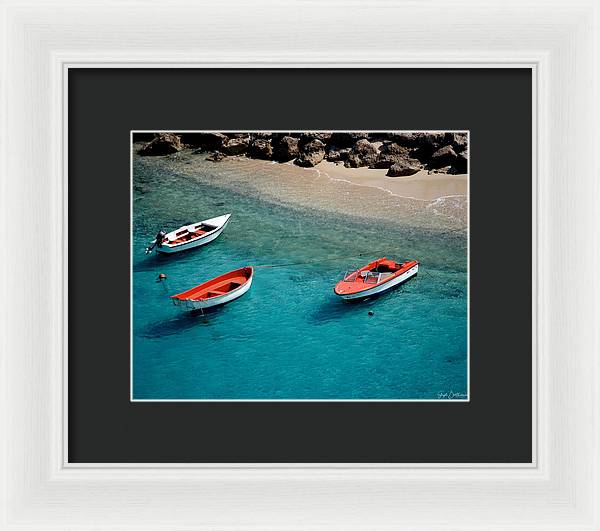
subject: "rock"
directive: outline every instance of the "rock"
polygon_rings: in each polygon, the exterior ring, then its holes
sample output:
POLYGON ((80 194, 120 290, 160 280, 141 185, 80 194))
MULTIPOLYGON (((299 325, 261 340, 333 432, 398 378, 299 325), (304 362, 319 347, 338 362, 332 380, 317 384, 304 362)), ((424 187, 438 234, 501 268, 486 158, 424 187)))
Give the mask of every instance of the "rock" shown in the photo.
POLYGON ((405 160, 394 163, 388 170, 385 176, 393 177, 404 176, 408 176, 412 175, 416 173, 420 170, 420 167, 413 164, 405 160))
POLYGON ((457 156, 455 152, 451 146, 447 145, 439 149, 432 154, 429 162, 429 166, 433 168, 440 168, 452 165, 456 162, 457 156))
POLYGON ((214 162, 219 162, 227 158, 224 154, 218 151, 215 151, 209 155, 206 159, 206 160, 214 162))
POLYGON ((228 140, 228 137, 221 133, 210 132, 206 133, 182 133, 181 137, 183 142, 184 143, 192 147, 197 147, 208 151, 221 149, 220 148, 223 142, 228 140))
POLYGON ((375 169, 387 169, 391 168, 394 164, 403 164, 420 169, 424 168, 423 167, 422 163, 417 159, 410 157, 405 157, 398 155, 385 155, 382 157, 377 159, 377 161, 369 167, 375 169))
POLYGON ((161 133, 139 150, 139 155, 150 155, 155 156, 166 155, 178 152, 184 147, 179 137, 172 133, 161 133))
POLYGON ((274 135, 270 132, 255 132, 257 133, 252 133, 252 138, 255 139, 261 139, 270 140, 273 136, 274 135))
POLYGON ((336 146, 327 146, 326 151, 326 160, 333 162, 338 162, 345 161, 348 157, 351 150, 350 148, 341 148, 341 149, 336 146))
POLYGON ((445 139, 445 133, 434 133, 416 132, 414 133, 394 133, 389 136, 394 142, 400 146, 411 149, 411 156, 418 159, 423 163, 427 164, 433 153, 446 144, 445 139))
POLYGON ((271 160, 273 156, 273 150, 272 145, 270 140, 260 138, 255 140, 251 143, 248 154, 252 157, 258 158, 260 159, 271 160))
POLYGON ((242 153, 246 151, 249 147, 250 143, 250 139, 248 135, 244 136, 237 136, 233 138, 230 138, 222 143, 220 150, 227 155, 237 155, 242 153))
POLYGON ((299 155, 295 160, 295 164, 305 167, 313 167, 322 161, 325 156, 325 145, 321 140, 315 139, 304 145, 299 155))
POLYGON ((300 149, 307 144, 314 140, 319 140, 325 144, 332 138, 333 133, 319 132, 308 132, 300 134, 299 141, 300 149))
POLYGON ((281 137, 273 147, 273 159, 282 162, 286 162, 291 160, 295 158, 299 155, 299 139, 289 136, 281 137))
POLYGON ((329 141, 330 144, 335 145, 341 148, 350 147, 354 146, 357 141, 363 139, 369 139, 369 134, 360 132, 353 133, 341 132, 333 133, 329 141))
MULTIPOLYGON (((380 147, 378 156, 376 160, 370 167, 380 169, 390 168, 393 164, 410 158, 410 152, 409 148, 401 146, 397 144, 388 141, 383 143, 380 147)), ((418 161, 411 160, 418 165, 418 161)))
POLYGON ((393 133, 389 135, 390 140, 401 146, 413 148, 418 148, 426 146, 436 147, 437 148, 445 143, 445 133, 414 132, 416 133, 393 133))
POLYGON ((382 145, 379 147, 379 151, 381 154, 388 155, 386 154, 397 155, 407 156, 411 152, 407 147, 401 146, 399 144, 389 141, 384 141, 382 145))
POLYGON ((468 149, 456 155, 458 156, 453 164, 453 168, 456 173, 467 173, 468 169, 468 149))
POLYGON ((357 168, 358 167, 370 166, 375 163, 378 157, 378 149, 366 139, 361 139, 355 143, 345 162, 345 166, 357 168))
POLYGON ((445 133, 445 137, 444 140, 446 145, 451 145, 454 150, 457 154, 467 149, 468 145, 468 137, 467 133, 445 133))

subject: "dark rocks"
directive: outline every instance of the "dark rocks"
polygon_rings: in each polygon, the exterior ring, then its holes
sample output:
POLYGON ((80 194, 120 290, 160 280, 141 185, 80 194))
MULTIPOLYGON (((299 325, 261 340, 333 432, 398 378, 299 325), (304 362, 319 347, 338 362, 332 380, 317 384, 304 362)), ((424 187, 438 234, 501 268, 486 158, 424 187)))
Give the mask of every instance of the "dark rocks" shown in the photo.
POLYGON ((245 152, 249 148, 250 142, 250 138, 247 134, 246 136, 236 136, 228 139, 221 144, 220 150, 227 155, 238 155, 245 152))
POLYGON ((326 160, 333 162, 341 162, 346 161, 351 150, 350 148, 339 148, 336 146, 327 146, 326 151, 326 160))
POLYGON ((406 157, 411 152, 408 148, 400 145, 394 142, 386 141, 379 148, 380 154, 385 155, 391 155, 402 156, 406 157))
POLYGON ((468 150, 465 150, 457 155, 456 161, 454 162, 453 167, 456 173, 467 173, 468 167, 468 150))
POLYGON ((139 155, 145 155, 158 156, 171 154, 182 150, 184 146, 178 136, 172 133, 161 133, 139 150, 139 155))
POLYGON ((468 145, 468 137, 467 133, 445 133, 445 144, 451 145, 455 152, 459 153, 467 149, 468 145))
POLYGON ((299 155, 295 160, 295 164, 305 167, 313 167, 322 161, 325 156, 325 144, 320 140, 314 139, 302 147, 302 149, 299 155))
POLYGON ((389 135, 390 140, 401 146, 416 148, 420 148, 426 146, 434 147, 443 145, 445 141, 445 133, 416 132, 412 133, 393 133, 389 135))
POLYGON ((267 160, 271 160, 273 156, 273 150, 271 142, 272 141, 261 138, 258 138, 253 141, 250 146, 248 153, 248 155, 255 158, 267 160))
POLYGON ((216 150, 220 148, 223 143, 229 139, 225 134, 216 132, 209 132, 207 133, 182 133, 181 136, 183 143, 192 147, 197 147, 207 151, 216 150))
POLYGON ((251 135, 253 139, 264 139, 269 140, 274 137, 273 133, 267 132, 256 132, 251 135))
POLYGON ((210 155, 206 157, 206 160, 214 162, 219 162, 227 158, 224 154, 218 151, 213 151, 210 155))
POLYGON ((380 146, 377 160, 370 166, 371 168, 384 169, 389 168, 396 163, 410 158, 410 152, 409 148, 390 142, 385 142, 380 146))
POLYGON ((380 169, 389 169, 388 175, 410 175, 423 168, 438 173, 465 173, 468 169, 468 133, 464 132, 305 132, 265 132, 252 133, 216 132, 133 133, 134 143, 146 142, 139 150, 140 155, 169 155, 188 147, 192 148, 194 154, 212 152, 208 160, 219 161, 228 156, 240 156, 282 162, 296 161, 299 166, 312 167, 324 160, 343 164, 350 168, 366 167, 380 169))
POLYGON ((358 167, 371 166, 377 161, 378 155, 378 151, 376 147, 366 139, 361 139, 355 143, 345 162, 345 166, 357 168, 358 167))
POLYGON ((407 160, 403 160, 393 164, 388 170, 385 176, 394 177, 405 176, 409 176, 417 173, 420 169, 419 165, 412 164, 407 160))
POLYGON ((432 154, 429 161, 429 167, 436 169, 441 168, 453 165, 457 159, 457 155, 451 146, 447 145, 439 149, 432 154))
POLYGON ((291 160, 295 158, 299 155, 299 139, 289 136, 285 136, 280 138, 277 142, 273 147, 273 159, 282 162, 286 162, 291 160))
POLYGON ((339 146, 341 148, 354 146, 357 141, 363 139, 369 138, 369 134, 360 132, 352 133, 340 133, 336 132, 331 135, 330 142, 333 145, 339 146))
POLYGON ((333 135, 332 133, 318 132, 307 132, 300 134, 299 138, 300 142, 299 144, 301 148, 305 145, 309 143, 313 140, 319 140, 324 143, 326 143, 331 139, 333 135))
POLYGON ((410 148, 412 157, 421 161, 422 163, 427 164, 433 153, 446 144, 445 139, 445 133, 414 132, 416 133, 394 133, 389 135, 391 140, 400 146, 410 148))

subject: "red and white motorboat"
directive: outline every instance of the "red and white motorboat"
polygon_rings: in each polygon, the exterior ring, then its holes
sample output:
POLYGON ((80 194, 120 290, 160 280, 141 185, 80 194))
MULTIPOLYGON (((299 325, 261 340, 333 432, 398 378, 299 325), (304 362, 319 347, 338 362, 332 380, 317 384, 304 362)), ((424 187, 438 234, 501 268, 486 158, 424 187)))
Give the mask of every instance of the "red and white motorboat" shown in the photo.
POLYGON ((171 232, 160 231, 150 245, 146 250, 147 255, 154 247, 160 253, 174 253, 204 245, 216 239, 222 233, 230 219, 231 214, 224 215, 187 225, 181 227, 171 232))
POLYGON ((189 310, 204 309, 228 303, 240 297, 248 291, 252 285, 253 269, 250 265, 224 274, 212 279, 197 286, 181 293, 171 296, 171 299, 175 305, 184 307, 189 310))
POLYGON ((359 299, 382 293, 391 289, 401 284, 418 273, 419 261, 413 260, 407 261, 400 263, 385 258, 381 258, 370 263, 359 269, 347 273, 341 281, 337 283, 334 289, 335 294, 346 300, 359 299))

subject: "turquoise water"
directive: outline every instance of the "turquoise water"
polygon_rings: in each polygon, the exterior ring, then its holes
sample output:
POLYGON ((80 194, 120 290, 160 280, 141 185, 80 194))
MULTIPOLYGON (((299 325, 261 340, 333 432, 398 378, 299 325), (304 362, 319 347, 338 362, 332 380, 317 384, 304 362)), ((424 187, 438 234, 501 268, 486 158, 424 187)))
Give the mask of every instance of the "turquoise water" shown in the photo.
POLYGON ((261 172, 281 172, 281 178, 293 179, 298 169, 283 170, 280 165, 214 164, 188 153, 173 157, 133 157, 133 399, 437 399, 439 393, 467 394, 467 240, 465 232, 409 224, 390 217, 388 204, 383 215, 368 217, 368 206, 353 216, 322 207, 294 206, 261 191, 261 172), (369 301, 349 303, 338 299, 331 290, 347 269, 358 267, 379 256, 417 259, 422 263, 419 275, 394 291, 369 301), (204 315, 183 311, 170 303, 169 296, 230 270, 247 265, 300 264, 256 270, 252 289, 238 300, 204 315), (234 214, 222 236, 207 246, 171 256, 145 255, 144 249, 160 228, 168 229, 229 212, 234 214), (168 275, 165 282, 155 282, 159 272, 168 275))

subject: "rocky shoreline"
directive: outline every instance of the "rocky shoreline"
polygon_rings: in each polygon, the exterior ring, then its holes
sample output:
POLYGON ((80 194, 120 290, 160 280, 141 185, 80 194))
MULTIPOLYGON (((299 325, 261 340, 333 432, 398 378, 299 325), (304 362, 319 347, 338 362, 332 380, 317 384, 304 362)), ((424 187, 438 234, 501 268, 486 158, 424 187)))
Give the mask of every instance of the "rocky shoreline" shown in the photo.
POLYGON ((286 163, 291 162, 301 167, 315 167, 324 160, 351 168, 387 169, 386 177, 409 176, 424 170, 430 173, 463 174, 467 172, 468 160, 468 133, 431 132, 399 133, 324 132, 286 133, 279 132, 235 133, 204 132, 184 133, 168 133, 133 133, 133 142, 145 142, 138 152, 141 156, 160 156, 176 153, 186 148, 192 148, 194 154, 205 155, 207 160, 218 162, 228 157, 244 156, 250 158, 286 163))

